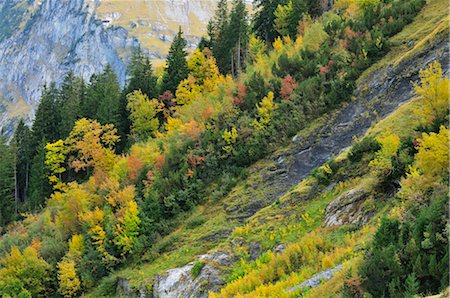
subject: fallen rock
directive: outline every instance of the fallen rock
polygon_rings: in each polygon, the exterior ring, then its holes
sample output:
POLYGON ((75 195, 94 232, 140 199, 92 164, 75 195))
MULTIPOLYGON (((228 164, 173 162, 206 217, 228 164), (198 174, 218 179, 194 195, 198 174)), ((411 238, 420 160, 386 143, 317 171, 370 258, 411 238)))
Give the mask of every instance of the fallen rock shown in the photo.
POLYGON ((317 287, 324 281, 326 281, 332 278, 336 272, 342 270, 344 265, 340 264, 334 268, 328 269, 321 272, 297 286, 290 288, 289 291, 292 292, 305 288, 313 288, 317 287))
POLYGON ((329 204, 327 206, 325 210, 325 217, 323 226, 340 226, 346 224, 351 224, 362 225, 366 223, 371 219, 372 213, 365 212, 365 211, 362 205, 365 201, 368 195, 368 192, 362 189, 352 189, 337 198, 329 204))
POLYGON ((192 268, 194 265, 194 261, 185 266, 168 270, 162 274, 156 276, 153 286, 153 297, 156 298, 173 298, 171 297, 183 298, 197 297, 199 298, 208 297, 208 291, 218 291, 224 284, 222 277, 223 270, 221 266, 231 266, 231 259, 229 255, 223 252, 215 252, 215 253, 199 256, 199 259, 205 263, 198 276, 194 278, 192 275, 192 268))
POLYGON ((286 249, 284 245, 282 244, 280 244, 276 246, 273 250, 275 253, 281 253, 286 249))

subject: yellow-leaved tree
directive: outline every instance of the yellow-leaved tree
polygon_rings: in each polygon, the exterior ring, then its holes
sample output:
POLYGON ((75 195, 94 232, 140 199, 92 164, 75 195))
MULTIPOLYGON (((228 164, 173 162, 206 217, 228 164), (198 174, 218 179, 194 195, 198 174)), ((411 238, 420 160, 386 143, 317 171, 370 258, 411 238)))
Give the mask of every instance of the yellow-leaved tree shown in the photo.
POLYGON ((369 164, 369 166, 374 174, 378 176, 386 176, 390 174, 393 168, 392 161, 393 158, 397 157, 397 153, 400 147, 400 139, 397 135, 393 134, 389 131, 385 131, 377 139, 381 146, 381 149, 376 152, 376 158, 372 160, 369 164))
POLYGON ((277 109, 277 105, 274 101, 274 93, 271 91, 269 91, 267 96, 263 98, 259 104, 257 106, 258 115, 258 119, 253 121, 253 126, 258 130, 262 130, 266 128, 270 123, 272 118, 273 111, 277 109))
POLYGON ((45 147, 46 151, 45 160, 45 165, 50 172, 49 181, 53 184, 55 189, 60 189, 63 185, 61 178, 61 174, 67 170, 64 166, 65 159, 68 152, 67 148, 64 144, 64 140, 59 140, 53 143, 48 143, 45 147))
POLYGON ((429 65, 429 67, 420 71, 420 82, 414 84, 415 93, 418 97, 419 103, 415 111, 422 119, 425 125, 437 120, 442 120, 447 114, 449 106, 449 79, 447 76, 443 76, 442 68, 439 62, 435 61, 429 65))
POLYGON ((185 105, 189 104, 201 93, 201 89, 196 80, 192 75, 189 75, 187 79, 182 80, 178 86, 176 92, 176 100, 177 104, 181 105, 185 105))
POLYGON ((88 170, 101 171, 105 173, 112 169, 115 159, 114 146, 119 141, 119 137, 117 135, 117 129, 111 124, 102 125, 95 120, 90 120, 83 118, 76 122, 69 136, 65 141, 65 143, 69 150, 69 164, 75 171, 88 170))
POLYGON ((238 136, 237 129, 234 127, 230 130, 227 129, 223 132, 222 137, 226 144, 226 145, 221 148, 226 152, 227 155, 232 153, 234 149, 233 146, 234 142, 235 144, 238 136))
POLYGON ((38 249, 32 245, 24 249, 23 254, 18 248, 13 246, 10 253, 0 260, 0 297, 45 297, 48 284, 50 280, 50 273, 51 267, 39 254, 38 249))
POLYGON ((188 61, 189 74, 195 79, 195 83, 200 87, 200 90, 212 91, 212 89, 216 84, 220 74, 214 57, 209 49, 205 48, 202 52, 197 48, 188 61))
POLYGON ((137 141, 144 141, 153 136, 159 127, 159 121, 157 117, 156 117, 159 112, 162 111, 162 105, 155 99, 149 100, 148 97, 139 90, 131 93, 127 95, 127 108, 130 113, 129 117, 131 121, 131 133, 133 138, 137 141))
POLYGON ((81 283, 76 271, 75 265, 75 261, 67 258, 65 258, 60 262, 57 264, 58 270, 59 292, 65 297, 74 297, 79 291, 81 287, 81 283))
POLYGON ((417 140, 419 145, 417 147, 418 152, 416 153, 413 164, 410 168, 406 178, 402 179, 401 184, 400 197, 409 200, 413 200, 420 199, 425 193, 431 189, 435 192, 442 191, 445 196, 448 190, 447 187, 449 176, 448 168, 449 164, 449 129, 441 125, 439 133, 422 134, 422 139, 417 140))

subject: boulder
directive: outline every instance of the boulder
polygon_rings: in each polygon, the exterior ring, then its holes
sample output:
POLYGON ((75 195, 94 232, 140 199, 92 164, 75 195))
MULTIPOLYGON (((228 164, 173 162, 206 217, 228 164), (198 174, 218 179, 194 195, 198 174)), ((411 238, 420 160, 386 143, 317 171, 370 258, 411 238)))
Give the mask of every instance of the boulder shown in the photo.
POLYGON ((336 268, 331 268, 323 271, 315 275, 311 278, 309 279, 297 286, 290 288, 289 291, 292 292, 305 288, 313 288, 317 287, 323 282, 328 280, 332 278, 336 272, 341 270, 343 269, 343 265, 342 264, 335 267, 336 268))
POLYGON ((205 263, 198 276, 194 278, 192 275, 192 269, 194 265, 194 262, 188 264, 182 267, 168 270, 162 274, 156 276, 153 286, 153 297, 158 298, 167 298, 178 297, 183 298, 194 297, 199 298, 208 297, 208 291, 218 291, 224 284, 222 279, 223 271, 222 267, 231 266, 231 259, 228 253, 221 252, 215 252, 215 253, 199 256, 199 260, 205 263))
POLYGON ((366 223, 371 219, 372 213, 365 212, 363 205, 368 196, 368 192, 362 189, 352 189, 343 194, 326 206, 325 213, 325 217, 323 226, 340 226, 346 224, 351 224, 362 225, 366 223))

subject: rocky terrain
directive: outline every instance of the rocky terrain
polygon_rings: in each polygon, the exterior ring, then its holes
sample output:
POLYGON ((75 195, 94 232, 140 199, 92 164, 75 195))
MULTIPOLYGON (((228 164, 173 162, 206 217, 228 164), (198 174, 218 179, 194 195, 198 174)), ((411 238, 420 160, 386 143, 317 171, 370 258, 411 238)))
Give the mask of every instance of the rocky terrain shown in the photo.
MULTIPOLYGON (((9 136, 13 132, 15 122, 20 117, 26 117, 30 122, 40 97, 42 86, 51 82, 59 83, 68 72, 72 71, 88 80, 92 74, 101 71, 107 64, 111 64, 118 76, 121 83, 125 82, 126 63, 132 48, 138 46, 138 42, 135 38, 129 37, 126 30, 119 27, 105 28, 100 21, 96 19, 95 11, 99 1, 75 0, 65 1, 46 0, 42 1, 32 1, 30 6, 25 10, 18 10, 13 24, 20 29, 5 33, 4 39, 0 41, 0 125, 9 136)), ((9 5, 25 5, 19 0, 14 0, 0 5, 0 11, 5 10, 8 17, 12 17, 11 12, 6 11, 9 5)))

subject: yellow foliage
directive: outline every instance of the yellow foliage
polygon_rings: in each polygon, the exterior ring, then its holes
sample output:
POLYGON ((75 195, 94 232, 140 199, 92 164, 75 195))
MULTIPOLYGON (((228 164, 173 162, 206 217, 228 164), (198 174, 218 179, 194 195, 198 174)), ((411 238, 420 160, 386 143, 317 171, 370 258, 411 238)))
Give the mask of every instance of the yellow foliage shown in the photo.
POLYGON ((3 295, 3 297, 40 297, 46 289, 46 284, 50 279, 50 274, 51 267, 39 254, 33 246, 26 247, 22 254, 17 247, 13 246, 10 253, 3 257, 0 261, 0 291, 3 295))
POLYGON ((283 48, 283 44, 282 40, 280 36, 278 36, 273 43, 273 46, 274 50, 279 51, 283 48))
POLYGON ((155 142, 143 142, 145 143, 141 143, 133 144, 130 150, 130 155, 135 156, 146 164, 153 164, 156 160, 160 152, 159 148, 155 142))
POLYGON ((46 151, 45 160, 45 164, 47 168, 48 168, 50 172, 49 181, 53 184, 55 189, 61 189, 63 186, 63 184, 60 177, 66 170, 63 165, 65 161, 68 149, 64 145, 63 140, 59 140, 53 143, 48 143, 45 147, 46 151))
POLYGON ((177 88, 176 93, 176 100, 179 105, 187 105, 189 104, 196 99, 196 97, 200 95, 201 93, 201 89, 199 85, 197 85, 196 80, 193 76, 189 75, 190 76, 186 79, 181 81, 177 88))
POLYGON ((126 206, 122 209, 123 217, 118 217, 119 224, 116 225, 116 227, 114 243, 122 249, 122 255, 132 252, 136 242, 139 232, 139 228, 140 220, 138 215, 139 213, 137 205, 135 201, 129 201, 126 206))
POLYGON ((203 90, 212 91, 219 78, 219 70, 216 64, 216 61, 209 49, 205 49, 202 53, 199 49, 196 49, 188 61, 188 67, 190 75, 194 78, 197 85, 201 87, 200 89, 203 90))
POLYGON ((328 36, 328 35, 325 31, 322 24, 320 23, 315 23, 310 26, 311 27, 306 28, 303 38, 303 44, 304 48, 310 51, 318 51, 321 45, 327 40, 328 36))
POLYGON ((73 260, 77 260, 80 259, 84 251, 84 237, 80 234, 76 234, 72 236, 72 237, 69 241, 69 248, 68 257, 73 260))
POLYGON ((68 259, 64 259, 58 263, 57 268, 58 266, 58 270, 59 292, 65 297, 74 297, 81 288, 81 283, 77 275, 75 267, 75 261, 68 259))
POLYGON ((396 157, 400 144, 400 139, 397 135, 393 134, 392 135, 390 131, 386 131, 380 135, 377 139, 381 146, 380 150, 376 152, 376 158, 369 163, 369 166, 376 175, 383 176, 387 176, 391 172, 392 168, 392 158, 396 157))
POLYGON ((58 228, 65 233, 75 233, 80 230, 81 223, 79 220, 79 215, 88 210, 90 205, 96 201, 97 197, 88 191, 81 185, 75 182, 70 182, 62 191, 58 191, 53 194, 50 199, 48 205, 56 210, 56 219, 55 221, 58 228))
POLYGON ((441 126, 439 133, 422 134, 422 139, 417 140, 419 144, 414 163, 406 177, 401 182, 400 196, 406 199, 413 200, 421 197, 428 189, 432 188, 436 191, 439 189, 446 189, 446 186, 441 182, 448 180, 449 150, 449 130, 443 126, 441 126))
POLYGON ((230 153, 233 151, 233 147, 232 145, 236 142, 238 135, 237 131, 235 127, 234 127, 230 130, 227 129, 223 132, 222 137, 223 139, 227 145, 222 147, 222 148, 226 153, 230 153))
POLYGON ((95 120, 90 120, 83 118, 76 122, 69 136, 65 141, 66 146, 74 153, 70 157, 70 165, 75 171, 84 170, 93 167, 95 171, 99 170, 105 172, 105 173, 112 169, 115 160, 114 147, 119 138, 116 134, 118 130, 111 124, 102 125, 95 120))
POLYGON ((351 248, 356 242, 356 237, 349 236, 344 245, 336 247, 329 240, 325 240, 321 233, 315 231, 308 234, 303 237, 301 242, 288 245, 282 253, 278 254, 268 253, 269 262, 256 262, 255 266, 247 266, 244 262, 242 266, 247 274, 228 284, 218 293, 210 293, 210 297, 291 297, 293 293, 288 291, 289 288, 297 285, 309 277, 315 272, 332 267, 335 262, 340 262, 344 259, 352 257, 351 248))
POLYGON ((159 121, 157 117, 156 118, 158 112, 162 111, 162 105, 155 99, 149 100, 148 97, 139 90, 131 93, 127 95, 127 109, 130 113, 129 117, 131 121, 131 133, 133 137, 137 140, 145 141, 150 137, 154 136, 155 131, 159 128, 159 121))
POLYGON ((283 5, 279 4, 276 9, 274 13, 275 17, 274 23, 274 27, 279 34, 283 36, 285 36, 289 35, 289 31, 288 27, 290 22, 289 17, 292 14, 293 10, 293 5, 292 0, 290 0, 287 4, 283 5))
POLYGON ((420 83, 414 83, 415 94, 419 97, 419 103, 415 111, 418 115, 422 117, 425 124, 431 123, 436 119, 442 119, 447 114, 449 101, 449 79, 447 76, 443 76, 443 72, 439 62, 435 61, 429 65, 429 67, 420 71, 420 83))
POLYGON ((295 42, 295 48, 298 52, 299 51, 303 48, 303 37, 299 35, 296 39, 295 42))
POLYGON ((260 104, 257 105, 258 117, 259 119, 253 121, 253 126, 258 130, 263 130, 269 125, 272 118, 272 114, 275 109, 277 109, 277 105, 274 101, 274 95, 272 91, 269 91, 268 95, 261 100, 260 104))
POLYGON ((249 38, 249 54, 248 52, 249 60, 250 62, 254 62, 261 58, 263 54, 264 54, 266 50, 266 46, 265 43, 254 34, 251 34, 249 38))

